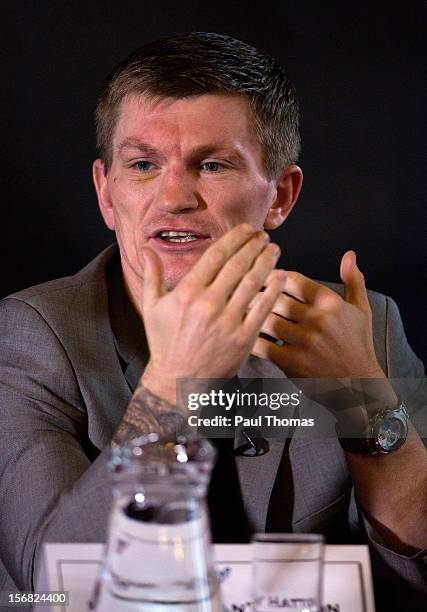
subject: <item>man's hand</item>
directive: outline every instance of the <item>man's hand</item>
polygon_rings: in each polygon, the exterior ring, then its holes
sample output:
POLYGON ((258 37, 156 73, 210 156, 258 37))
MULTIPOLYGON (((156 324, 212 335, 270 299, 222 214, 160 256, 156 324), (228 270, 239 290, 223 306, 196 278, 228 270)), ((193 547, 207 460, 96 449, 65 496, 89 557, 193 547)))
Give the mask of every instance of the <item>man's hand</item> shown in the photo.
POLYGON ((268 235, 263 232, 255 232, 248 224, 235 227, 213 244, 172 291, 167 292, 162 277, 160 260, 151 248, 143 248, 144 276, 142 314, 150 351, 150 360, 141 380, 142 384, 152 392, 174 404, 175 400, 175 383, 177 378, 227 378, 233 376, 250 353, 263 323, 284 288, 285 274, 283 270, 273 270, 281 251, 277 245, 268 244, 268 235), (259 292, 256 305, 248 311, 248 306, 259 292), (266 290, 259 293, 264 285, 266 290))
POLYGON ((354 251, 347 251, 341 260, 340 275, 345 287, 344 299, 330 289, 296 272, 287 272, 285 294, 280 295, 261 331, 284 342, 282 347, 262 338, 257 339, 252 354, 274 361, 289 377, 298 378, 385 378, 376 357, 373 343, 372 328, 372 314, 368 299, 363 275, 357 266, 354 251))

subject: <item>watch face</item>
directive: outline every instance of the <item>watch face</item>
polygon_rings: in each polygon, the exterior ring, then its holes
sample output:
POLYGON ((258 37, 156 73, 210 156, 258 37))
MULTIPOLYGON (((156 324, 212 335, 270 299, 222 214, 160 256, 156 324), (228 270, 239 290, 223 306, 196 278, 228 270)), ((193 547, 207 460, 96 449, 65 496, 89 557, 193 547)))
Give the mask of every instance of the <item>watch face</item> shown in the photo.
POLYGON ((377 441, 379 445, 384 452, 389 452, 399 447, 404 441, 406 437, 406 425, 404 421, 395 417, 388 417, 383 419, 378 429, 377 441))

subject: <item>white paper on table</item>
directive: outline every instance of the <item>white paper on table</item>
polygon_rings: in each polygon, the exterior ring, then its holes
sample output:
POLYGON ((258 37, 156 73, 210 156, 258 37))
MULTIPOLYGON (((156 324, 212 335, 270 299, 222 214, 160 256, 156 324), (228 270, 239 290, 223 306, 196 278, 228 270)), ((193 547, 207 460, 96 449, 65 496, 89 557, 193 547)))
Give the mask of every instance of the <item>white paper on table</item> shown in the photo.
MULTIPOLYGON (((368 547, 364 545, 325 545, 323 589, 324 612, 375 612, 369 553, 368 547)), ((216 566, 221 579, 223 600, 228 609, 233 612, 252 612, 251 595, 252 570, 251 565, 251 550, 250 545, 214 545, 216 566)))
MULTIPOLYGON (((37 583, 36 591, 69 591, 69 604, 68 608, 39 606, 34 609, 38 612, 83 612, 88 611, 94 585, 99 572, 104 546, 100 544, 45 544, 42 563, 37 583)), ((325 555, 323 591, 325 612, 375 612, 368 546, 362 545, 325 545, 325 555)), ((214 545, 214 551, 216 568, 220 575, 223 600, 227 610, 231 612, 252 612, 251 595, 251 545, 214 545)))

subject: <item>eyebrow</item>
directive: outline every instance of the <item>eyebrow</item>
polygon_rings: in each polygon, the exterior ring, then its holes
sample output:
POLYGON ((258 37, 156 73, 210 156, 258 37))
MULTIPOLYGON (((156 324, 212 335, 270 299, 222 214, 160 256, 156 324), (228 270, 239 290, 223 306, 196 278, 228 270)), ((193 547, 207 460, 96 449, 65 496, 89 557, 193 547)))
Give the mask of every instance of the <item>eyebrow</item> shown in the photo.
MULTIPOLYGON (((198 158, 198 159, 208 157, 213 154, 218 154, 218 152, 225 152, 237 161, 244 162, 245 158, 238 148, 222 143, 211 143, 203 146, 193 148, 190 152, 189 157, 193 159, 198 158)), ((131 149, 138 150, 138 152, 148 155, 158 156, 160 153, 156 148, 137 138, 127 137, 119 143, 117 148, 120 154, 124 149, 131 149)))
POLYGON ((120 154, 124 149, 136 149, 140 152, 151 154, 156 154, 158 153, 157 149, 146 143, 136 138, 127 137, 119 143, 117 148, 120 154))

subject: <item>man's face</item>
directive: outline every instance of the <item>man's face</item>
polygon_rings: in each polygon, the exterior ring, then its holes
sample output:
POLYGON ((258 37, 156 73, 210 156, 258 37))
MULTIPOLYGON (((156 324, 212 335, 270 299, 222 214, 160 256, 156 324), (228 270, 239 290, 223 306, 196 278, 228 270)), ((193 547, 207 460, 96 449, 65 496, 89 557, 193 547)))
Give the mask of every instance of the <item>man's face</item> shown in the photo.
POLYGON ((115 230, 120 249, 125 279, 143 277, 143 265, 139 255, 143 246, 148 245, 160 256, 167 288, 172 289, 212 243, 238 223, 248 222, 256 229, 262 229, 269 210, 276 197, 277 183, 268 177, 263 166, 262 149, 250 126, 251 117, 247 101, 242 97, 221 95, 202 95, 181 99, 165 99, 151 100, 144 96, 130 97, 123 101, 113 140, 112 164, 105 178, 99 178, 97 187, 103 216, 109 228, 115 230), (186 233, 177 236, 170 232, 186 233))

